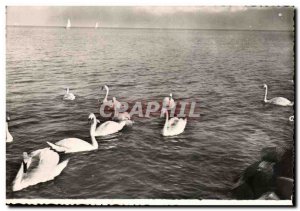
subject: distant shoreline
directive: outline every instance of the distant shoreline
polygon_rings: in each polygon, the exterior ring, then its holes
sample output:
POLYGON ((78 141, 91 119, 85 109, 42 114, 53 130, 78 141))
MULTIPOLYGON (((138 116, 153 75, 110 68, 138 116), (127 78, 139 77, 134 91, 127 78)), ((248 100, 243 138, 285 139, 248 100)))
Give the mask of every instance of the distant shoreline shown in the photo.
MULTIPOLYGON (((294 30, 282 30, 264 29, 265 30, 259 29, 201 29, 183 28, 142 28, 124 27, 99 27, 95 30, 106 29, 115 29, 134 30, 140 29, 143 30, 182 30, 209 31, 265 31, 284 32, 294 32, 294 30)), ((67 28, 64 26, 42 26, 24 25, 6 25, 6 27, 25 28, 30 28, 28 27, 35 28, 67 28)), ((91 29, 95 29, 95 27, 93 26, 87 27, 89 26, 72 26, 71 29, 74 28, 91 29)))

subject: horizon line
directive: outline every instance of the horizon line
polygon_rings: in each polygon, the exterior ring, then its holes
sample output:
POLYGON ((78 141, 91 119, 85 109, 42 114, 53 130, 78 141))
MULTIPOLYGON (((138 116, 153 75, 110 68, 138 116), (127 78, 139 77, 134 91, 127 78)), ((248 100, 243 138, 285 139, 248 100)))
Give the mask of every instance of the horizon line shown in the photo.
MULTIPOLYGON (((213 31, 273 31, 284 32, 282 31, 289 32, 293 32, 296 30, 292 29, 293 30, 285 29, 250 29, 236 28, 238 29, 230 28, 229 29, 223 28, 171 28, 151 27, 116 27, 110 26, 112 27, 100 27, 100 26, 96 28, 99 29, 143 29, 147 29, 166 30, 194 30, 213 31)), ((66 28, 66 26, 57 26, 51 25, 47 26, 37 25, 6 25, 6 27, 29 27, 54 28, 66 28)), ((95 29, 95 26, 73 26, 69 28, 69 30, 73 28, 85 28, 89 29, 91 28, 95 29)))

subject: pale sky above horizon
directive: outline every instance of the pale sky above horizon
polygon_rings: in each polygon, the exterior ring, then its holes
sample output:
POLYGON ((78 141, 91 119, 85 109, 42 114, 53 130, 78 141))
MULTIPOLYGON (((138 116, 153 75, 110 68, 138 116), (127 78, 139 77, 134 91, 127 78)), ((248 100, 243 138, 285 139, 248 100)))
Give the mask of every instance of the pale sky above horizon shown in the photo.
POLYGON ((142 6, 138 7, 128 6, 124 7, 94 6, 77 6, 73 7, 69 6, 9 6, 7 9, 7 25, 21 25, 44 26, 65 26, 69 17, 73 26, 84 27, 94 27, 96 22, 99 22, 99 27, 122 27, 145 28, 179 28, 202 29, 245 29, 268 30, 293 30, 294 24, 294 8, 290 7, 248 7, 234 6, 230 7, 212 6, 208 7, 202 6, 197 7, 193 6, 179 7, 173 7, 169 6, 163 7, 142 6))

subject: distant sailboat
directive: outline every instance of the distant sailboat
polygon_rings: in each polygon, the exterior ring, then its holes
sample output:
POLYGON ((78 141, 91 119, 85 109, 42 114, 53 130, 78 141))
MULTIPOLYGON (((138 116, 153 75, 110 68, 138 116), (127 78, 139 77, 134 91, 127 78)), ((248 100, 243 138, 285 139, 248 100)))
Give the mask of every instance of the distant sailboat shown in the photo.
POLYGON ((69 18, 67 24, 66 29, 70 29, 71 27, 71 22, 69 18))
POLYGON ((99 28, 98 27, 98 22, 96 22, 95 29, 99 28))

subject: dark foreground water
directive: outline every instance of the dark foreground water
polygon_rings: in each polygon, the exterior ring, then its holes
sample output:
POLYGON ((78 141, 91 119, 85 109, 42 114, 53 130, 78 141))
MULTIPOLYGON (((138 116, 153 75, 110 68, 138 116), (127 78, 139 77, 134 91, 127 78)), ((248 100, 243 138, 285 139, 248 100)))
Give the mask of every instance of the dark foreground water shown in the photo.
POLYGON ((6 175, 7 187, 7 198, 161 198, 177 199, 184 198, 227 199, 231 197, 230 192, 235 180, 245 168, 260 158, 260 150, 265 147, 291 147, 293 143, 293 135, 294 125, 288 119, 293 113, 293 108, 263 104, 264 91, 263 84, 267 83, 269 87, 269 98, 282 96, 294 101, 294 85, 289 80, 293 79, 293 32, 170 30, 133 29, 98 29, 28 28, 7 27, 7 109, 11 115, 10 129, 15 141, 6 145, 7 159, 6 175), (31 151, 47 147, 46 141, 55 142, 68 137, 76 137, 89 141, 89 126, 87 122, 88 113, 94 112, 99 116, 97 99, 104 97, 105 92, 99 89, 105 84, 111 86, 110 97, 115 96, 125 101, 132 102, 136 100, 160 100, 171 92, 176 100, 198 101, 201 117, 189 120, 184 133, 178 136, 166 138, 160 135, 164 120, 157 117, 145 118, 135 118, 134 126, 112 136, 98 139, 99 149, 95 151, 64 155, 62 159, 70 158, 70 162, 63 172, 55 180, 33 186, 18 192, 11 192, 11 184, 20 166, 23 151, 31 151), (77 97, 73 102, 62 102, 64 90, 68 85, 77 97))

